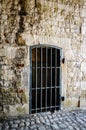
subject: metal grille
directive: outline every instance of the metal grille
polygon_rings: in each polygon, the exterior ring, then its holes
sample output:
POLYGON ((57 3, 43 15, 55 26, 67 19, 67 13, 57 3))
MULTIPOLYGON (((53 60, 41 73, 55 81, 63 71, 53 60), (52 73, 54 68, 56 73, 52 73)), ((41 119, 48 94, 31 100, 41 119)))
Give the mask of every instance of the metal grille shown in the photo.
POLYGON ((30 102, 30 113, 35 113, 49 111, 59 110, 60 108, 60 99, 61 81, 61 72, 60 57, 61 50, 57 48, 50 46, 35 46, 31 47, 31 81, 30 102))

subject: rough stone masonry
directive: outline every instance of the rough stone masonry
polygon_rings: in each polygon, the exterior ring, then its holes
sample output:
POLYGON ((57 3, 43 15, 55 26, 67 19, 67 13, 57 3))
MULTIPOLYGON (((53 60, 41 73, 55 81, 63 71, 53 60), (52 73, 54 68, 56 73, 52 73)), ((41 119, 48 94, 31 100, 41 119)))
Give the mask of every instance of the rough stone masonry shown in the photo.
POLYGON ((65 59, 65 63, 62 66, 62 82, 61 95, 65 97, 65 101, 61 103, 61 107, 64 108, 68 107, 68 108, 80 106, 81 107, 86 107, 86 0, 0 0, 0 57, 0 117, 20 115, 29 113, 29 107, 30 73, 30 46, 34 45, 38 45, 44 44, 56 46, 62 48, 62 54, 65 59))

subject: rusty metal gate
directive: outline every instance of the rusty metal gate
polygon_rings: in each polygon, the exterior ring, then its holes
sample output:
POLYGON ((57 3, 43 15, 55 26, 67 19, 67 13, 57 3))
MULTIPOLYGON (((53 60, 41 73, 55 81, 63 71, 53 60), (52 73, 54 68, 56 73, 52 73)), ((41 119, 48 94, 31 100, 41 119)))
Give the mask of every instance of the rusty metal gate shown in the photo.
POLYGON ((30 63, 31 70, 30 83, 31 81, 30 96, 30 113, 37 113, 41 112, 50 111, 59 110, 61 102, 60 103, 61 95, 61 62, 61 49, 53 46, 50 46, 39 45, 35 46, 32 46, 30 49, 30 56, 31 65, 30 63))

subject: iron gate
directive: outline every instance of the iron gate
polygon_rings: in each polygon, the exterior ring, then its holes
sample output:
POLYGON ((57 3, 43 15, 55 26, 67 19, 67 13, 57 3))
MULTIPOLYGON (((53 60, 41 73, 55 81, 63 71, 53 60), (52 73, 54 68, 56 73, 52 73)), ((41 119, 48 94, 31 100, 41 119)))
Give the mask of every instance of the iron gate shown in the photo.
POLYGON ((51 46, 48 46, 38 45, 37 46, 33 46, 29 49, 31 49, 30 53, 31 57, 31 78, 30 76, 31 82, 30 100, 30 113, 36 113, 40 112, 49 111, 59 110, 61 101, 60 103, 61 95, 60 97, 61 87, 61 62, 60 64, 61 58, 61 50, 62 49, 51 46))

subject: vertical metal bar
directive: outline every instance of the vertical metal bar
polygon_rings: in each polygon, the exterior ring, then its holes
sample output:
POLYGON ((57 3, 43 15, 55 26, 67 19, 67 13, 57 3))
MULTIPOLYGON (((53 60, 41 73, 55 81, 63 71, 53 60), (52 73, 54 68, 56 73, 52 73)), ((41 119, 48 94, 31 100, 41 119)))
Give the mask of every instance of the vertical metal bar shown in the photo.
POLYGON ((50 53, 51 51, 51 56, 50 54, 51 58, 51 91, 50 96, 51 94, 50 99, 50 105, 52 108, 52 47, 50 53))
POLYGON ((47 110, 47 79, 48 81, 47 76, 47 46, 46 49, 46 112, 47 110))
POLYGON ((36 114, 37 112, 37 47, 36 49, 36 114))
POLYGON ((46 112, 47 110, 47 46, 46 48, 46 112))
POLYGON ((57 93, 56 88, 57 76, 57 67, 56 69, 57 65, 57 49, 55 49, 55 108, 56 110, 56 106, 57 102, 56 104, 57 93))
POLYGON ((41 113, 42 111, 42 46, 41 48, 41 113))
POLYGON ((30 106, 30 113, 32 113, 32 48, 30 48, 30 63, 31 61, 30 67, 30 71, 31 71, 30 75, 31 79, 30 84, 31 85, 30 92, 30 98, 29 102, 30 106))
POLYGON ((60 52, 59 51, 60 55, 60 80, 59 84, 60 82, 59 88, 60 86, 59 90, 60 98, 60 104, 59 108, 61 108, 61 99, 62 87, 62 74, 61 76, 62 72, 62 67, 61 63, 62 59, 62 49, 59 50, 60 52))

